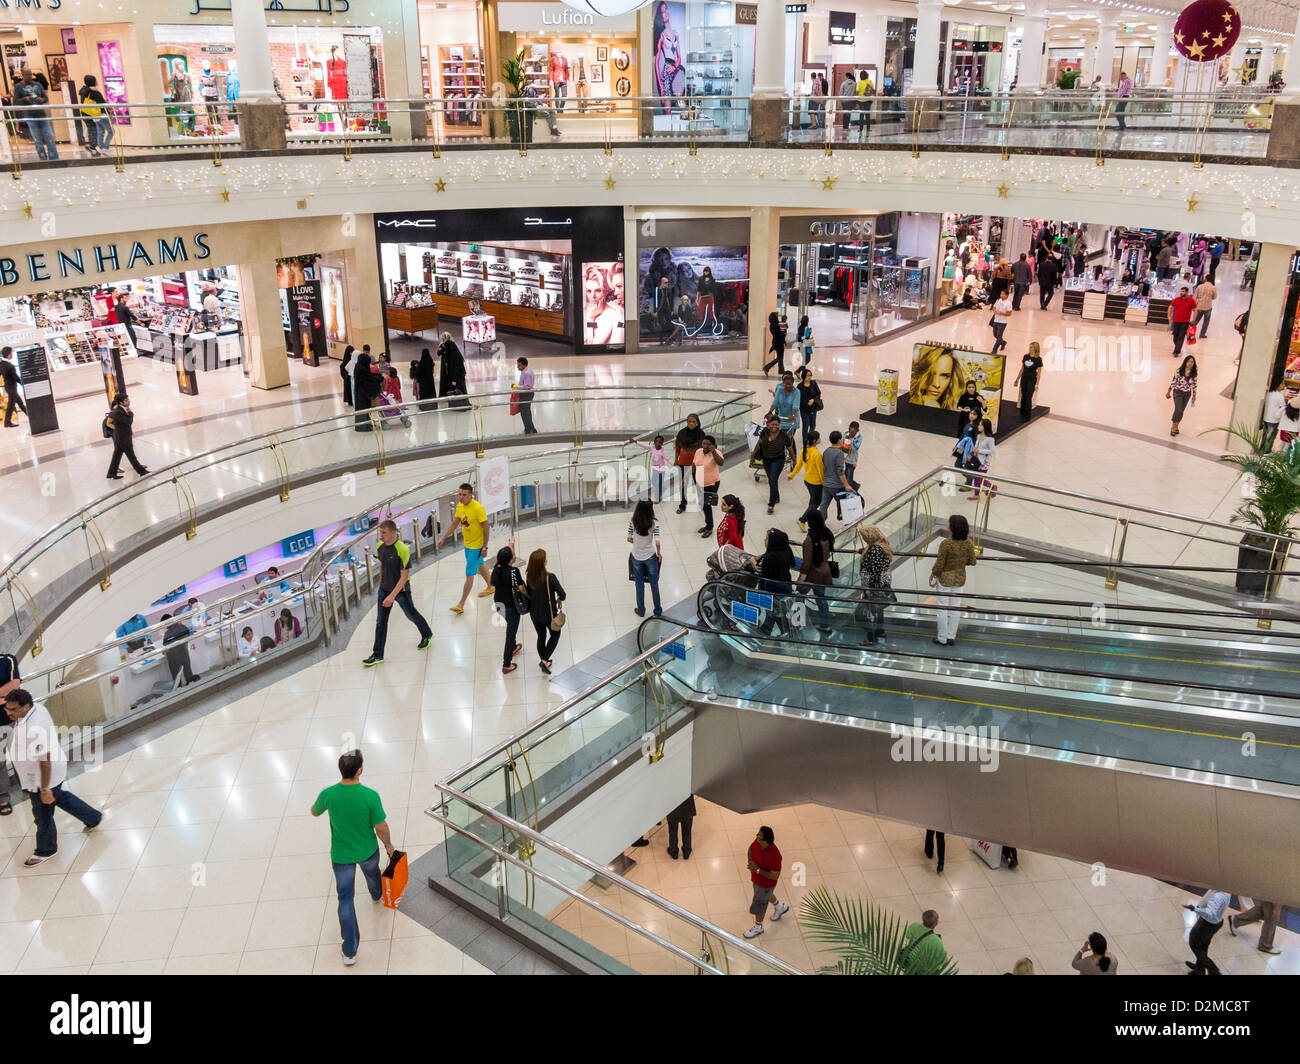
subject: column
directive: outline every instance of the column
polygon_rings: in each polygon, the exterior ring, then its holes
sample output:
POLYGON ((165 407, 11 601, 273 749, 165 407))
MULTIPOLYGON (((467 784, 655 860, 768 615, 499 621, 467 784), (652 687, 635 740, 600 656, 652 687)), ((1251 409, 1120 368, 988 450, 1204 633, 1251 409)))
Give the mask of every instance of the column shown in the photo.
POLYGON ((1262 43, 1254 84, 1260 87, 1265 87, 1274 69, 1274 54, 1275 42, 1266 39, 1262 43))
MULTIPOLYGON (((405 80, 403 85, 396 85, 392 69, 384 71, 386 77, 385 94, 391 98, 402 97, 418 102, 424 99, 420 51, 421 44, 418 5, 408 3, 401 6, 403 40, 399 43, 402 49, 405 68, 405 80)), ((389 109, 390 126, 393 130, 395 138, 408 135, 413 139, 421 139, 429 134, 430 117, 422 104, 414 102, 389 109), (397 128, 404 123, 408 126, 404 129, 397 128)), ((431 92, 436 94, 438 81, 436 42, 431 42, 430 49, 431 92)))
POLYGON ((288 359, 284 336, 283 322, 275 263, 270 257, 237 267, 241 304, 240 309, 244 327, 245 356, 251 366, 250 383, 255 389, 267 390, 289 385, 288 359))
POLYGON ((917 27, 914 51, 913 74, 910 92, 915 95, 938 95, 940 90, 938 83, 939 47, 942 0, 917 0, 917 27))
POLYGON ((754 96, 780 96, 785 90, 785 56, 786 14, 784 8, 784 0, 758 0, 754 73, 754 96))
POLYGON ((1113 73, 1113 65, 1118 24, 1117 16, 1103 14, 1100 19, 1093 69, 1089 72, 1087 79, 1089 83, 1099 74, 1102 78, 1103 84, 1109 88, 1115 84, 1113 73))
MULTIPOLYGON (((1287 272, 1293 250, 1290 246, 1263 242, 1251 304, 1246 337, 1239 368, 1230 424, 1245 424, 1252 429, 1259 426, 1264 396, 1270 383, 1269 378, 1276 357, 1279 329, 1287 293, 1287 272)), ((1229 450, 1240 452, 1246 450, 1243 442, 1231 437, 1228 443, 1229 450)))
POLYGON ((1169 65, 1169 57, 1172 46, 1172 24, 1162 23, 1157 23, 1148 82, 1150 87, 1161 88, 1165 86, 1169 65))
POLYGON ((1228 86, 1240 85, 1244 72, 1240 69, 1245 61, 1246 53, 1246 41, 1244 36, 1239 36, 1238 40, 1231 50, 1229 57, 1228 86))
POLYGON ((781 141, 785 126, 783 98, 786 92, 785 73, 786 16, 783 0, 758 0, 754 72, 754 88, 750 103, 750 120, 751 140, 758 144, 776 144, 781 141))
POLYGON ((1017 93, 1034 93, 1042 88, 1042 57, 1048 22, 1047 17, 1042 15, 1029 15, 1023 21, 1023 30, 1017 74, 1017 93))
MULTIPOLYGON (((767 357, 766 353, 769 342, 767 315, 776 309, 777 281, 780 253, 780 208, 760 207, 751 211, 750 250, 750 286, 748 312, 748 369, 760 370, 767 357)), ((793 337, 795 325, 793 321, 788 336, 793 337)))
POLYGON ((1300 38, 1300 12, 1298 12, 1295 30, 1295 37, 1287 51, 1286 60, 1283 75, 1285 87, 1279 95, 1279 102, 1284 101, 1288 103, 1300 103, 1300 48, 1295 47, 1295 39, 1300 38))
POLYGON ((638 266, 639 224, 637 208, 627 204, 624 209, 624 255, 625 269, 631 272, 625 275, 627 290, 632 294, 624 298, 625 314, 625 351, 629 354, 639 352, 639 299, 637 295, 639 278, 637 272, 638 266))
POLYGON ((237 103, 241 147, 248 149, 283 150, 286 145, 286 123, 284 106, 275 94, 267 28, 262 0, 232 0, 231 12, 240 77, 240 97, 237 103))

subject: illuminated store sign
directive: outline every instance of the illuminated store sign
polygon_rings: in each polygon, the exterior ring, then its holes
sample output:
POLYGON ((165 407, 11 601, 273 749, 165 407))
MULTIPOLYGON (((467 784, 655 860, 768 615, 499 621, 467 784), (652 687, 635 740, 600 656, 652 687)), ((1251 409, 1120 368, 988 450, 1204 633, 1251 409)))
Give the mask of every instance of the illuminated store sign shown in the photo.
POLYGON ((155 267, 164 264, 205 260, 211 255, 207 232, 200 232, 187 238, 182 236, 152 238, 130 242, 110 243, 55 249, 51 252, 30 253, 20 257, 0 257, 0 289, 26 281, 35 282, 119 273, 139 267, 155 267))

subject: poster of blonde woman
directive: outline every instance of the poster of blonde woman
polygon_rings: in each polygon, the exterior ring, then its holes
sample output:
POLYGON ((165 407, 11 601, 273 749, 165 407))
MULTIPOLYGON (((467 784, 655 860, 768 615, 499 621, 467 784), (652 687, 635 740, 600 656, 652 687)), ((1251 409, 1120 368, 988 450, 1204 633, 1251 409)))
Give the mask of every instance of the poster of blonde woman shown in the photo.
POLYGON ((582 279, 583 311, 583 342, 588 346, 622 346, 625 338, 624 267, 622 262, 586 263, 582 279))
POLYGON ((1003 382, 1005 357, 946 345, 918 343, 914 347, 908 398, 910 404, 952 411, 957 410, 959 401, 972 384, 996 433, 1003 382))
POLYGON ((320 271, 322 282, 322 299, 324 304, 326 332, 328 340, 338 342, 346 342, 346 313, 344 307, 344 293, 340 269, 333 267, 321 266, 320 271))

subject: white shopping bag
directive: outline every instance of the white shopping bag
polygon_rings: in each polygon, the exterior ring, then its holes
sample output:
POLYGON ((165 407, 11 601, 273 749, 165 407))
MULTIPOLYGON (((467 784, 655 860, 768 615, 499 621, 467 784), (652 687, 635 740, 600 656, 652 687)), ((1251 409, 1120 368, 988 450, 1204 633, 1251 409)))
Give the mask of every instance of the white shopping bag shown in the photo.
POLYGON ((841 510, 843 524, 848 525, 858 520, 864 515, 864 504, 861 496, 855 493, 842 495, 841 510))
POLYGON ((971 839, 970 848, 987 863, 989 867, 996 869, 1000 867, 1002 862, 1002 844, 998 843, 971 839))

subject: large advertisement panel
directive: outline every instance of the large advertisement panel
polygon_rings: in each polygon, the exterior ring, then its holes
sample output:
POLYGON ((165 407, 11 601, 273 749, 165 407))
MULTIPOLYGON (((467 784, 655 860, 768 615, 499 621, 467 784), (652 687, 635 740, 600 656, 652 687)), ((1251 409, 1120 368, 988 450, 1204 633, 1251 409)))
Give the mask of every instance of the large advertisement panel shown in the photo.
POLYGON ((951 346, 931 343, 916 343, 914 347, 908 401, 913 405, 956 411, 959 399, 967 390, 968 384, 973 383, 996 433, 1004 375, 1005 357, 951 346))
POLYGON ((748 294, 748 248, 744 246, 728 247, 700 246, 676 247, 639 248, 640 319, 642 337, 658 336, 662 341, 671 343, 732 341, 747 336, 748 294))
POLYGON ((583 301, 583 342, 590 347, 623 346, 625 337, 625 278, 623 261, 586 263, 584 267, 581 285, 583 301))

